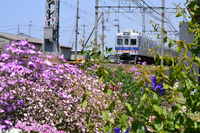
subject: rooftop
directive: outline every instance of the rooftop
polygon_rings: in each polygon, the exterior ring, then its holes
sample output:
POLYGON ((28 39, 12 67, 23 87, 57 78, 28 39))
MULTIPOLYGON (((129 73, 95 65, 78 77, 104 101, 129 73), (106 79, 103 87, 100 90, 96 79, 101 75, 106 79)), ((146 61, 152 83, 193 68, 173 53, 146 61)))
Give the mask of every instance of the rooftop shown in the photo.
MULTIPOLYGON (((15 34, 8 33, 2 32, 0 32, 0 38, 2 38, 7 39, 12 41, 19 40, 26 40, 31 43, 39 44, 43 44, 43 40, 38 38, 33 37, 29 35, 23 33, 15 34)), ((60 47, 64 47, 69 48, 71 47, 65 46, 61 44, 60 47)))

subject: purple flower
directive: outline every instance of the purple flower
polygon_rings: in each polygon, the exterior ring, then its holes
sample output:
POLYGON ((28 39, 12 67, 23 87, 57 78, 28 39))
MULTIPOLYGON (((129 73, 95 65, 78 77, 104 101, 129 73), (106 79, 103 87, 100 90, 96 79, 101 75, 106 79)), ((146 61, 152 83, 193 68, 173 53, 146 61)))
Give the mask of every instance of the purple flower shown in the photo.
POLYGON ((0 113, 4 113, 5 111, 2 109, 0 109, 0 113))
POLYGON ((147 65, 147 62, 143 61, 145 62, 142 62, 142 65, 147 65))
POLYGON ((0 55, 0 59, 1 61, 5 61, 9 59, 10 57, 10 55, 6 53, 4 53, 0 55))
POLYGON ((156 80, 156 76, 152 76, 151 78, 152 84, 152 86, 154 89, 157 83, 156 80))
POLYGON ((156 92, 161 96, 164 95, 165 91, 165 89, 164 89, 162 84, 157 84, 157 80, 156 76, 152 76, 151 79, 152 86, 152 90, 156 92))
POLYGON ((34 62, 29 61, 28 64, 29 67, 32 68, 36 68, 36 64, 32 63, 34 62))
MULTIPOLYGON (((121 133, 121 129, 119 128, 114 128, 114 133, 121 133)), ((125 132, 125 133, 129 133, 130 129, 129 127, 125 132)))
POLYGON ((0 131, 7 128, 5 125, 0 125, 0 131))
POLYGON ((11 127, 12 123, 10 120, 4 120, 4 122, 6 125, 10 125, 11 127))
POLYGON ((129 133, 130 129, 129 127, 125 132, 125 133, 129 133))
POLYGON ((22 106, 24 105, 24 101, 22 100, 18 100, 17 103, 17 105, 22 106))
POLYGON ((130 72, 137 72, 138 70, 138 68, 134 66, 130 69, 130 72))
POLYGON ((3 90, 5 89, 2 87, 0 87, 0 92, 3 90))
POLYGON ((121 129, 119 128, 114 128, 114 133, 121 133, 121 129))
MULTIPOLYGON (((5 50, 6 54, 0 60, 0 100, 0 125, 4 125, 0 128, 7 128, 9 125, 9 121, 3 122, 5 120, 10 120, 13 124, 20 120, 26 123, 24 124, 17 124, 27 132, 33 129, 35 132, 48 133, 64 133, 64 131, 59 131, 55 128, 63 128, 63 124, 55 127, 60 119, 62 118, 62 123, 71 122, 69 125, 69 129, 76 129, 80 132, 84 132, 87 130, 86 121, 87 116, 85 114, 92 109, 95 108, 95 112, 91 111, 88 117, 95 118, 103 110, 107 108, 107 100, 109 96, 103 92, 105 85, 98 79, 91 76, 80 69, 77 66, 66 63, 60 63, 59 59, 52 54, 52 59, 48 59, 47 55, 37 51, 33 52, 33 46, 25 41, 20 41, 9 44, 5 50), (88 105, 86 109, 82 107, 83 96, 87 96, 89 94, 90 98, 86 98, 88 105), (41 119, 43 124, 50 124, 48 125, 40 125, 41 119)), ((93 129, 104 127, 104 122, 95 123, 95 119, 91 121, 96 125, 93 129)))
POLYGON ((165 88, 164 90, 163 85, 159 84, 155 87, 157 87, 157 93, 158 91, 159 95, 163 96, 161 95, 164 95, 165 91, 165 88))

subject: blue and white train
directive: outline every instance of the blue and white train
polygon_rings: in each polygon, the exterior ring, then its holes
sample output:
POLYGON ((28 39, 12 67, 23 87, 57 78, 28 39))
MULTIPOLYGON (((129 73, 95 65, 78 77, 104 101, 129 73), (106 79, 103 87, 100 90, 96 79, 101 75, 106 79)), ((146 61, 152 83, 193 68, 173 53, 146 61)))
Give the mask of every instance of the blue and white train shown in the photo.
MULTIPOLYGON (((160 53, 161 50, 159 41, 155 41, 140 33, 136 32, 135 32, 132 30, 129 31, 117 33, 116 41, 115 52, 119 60, 124 61, 145 61, 151 63, 153 62, 153 54, 150 54, 149 49, 153 49, 157 52, 160 53)), ((175 50, 166 46, 164 46, 164 54, 173 55, 175 54, 175 50)))

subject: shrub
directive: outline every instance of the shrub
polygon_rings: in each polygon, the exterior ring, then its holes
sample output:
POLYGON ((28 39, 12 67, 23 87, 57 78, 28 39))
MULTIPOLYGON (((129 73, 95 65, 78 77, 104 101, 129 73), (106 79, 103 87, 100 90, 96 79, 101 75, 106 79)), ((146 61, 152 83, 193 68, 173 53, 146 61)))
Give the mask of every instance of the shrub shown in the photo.
POLYGON ((64 60, 57 58, 52 55, 46 55, 37 50, 36 52, 34 45, 30 44, 26 41, 21 41, 19 42, 14 42, 6 46, 5 50, 0 56, 0 81, 1 79, 0 88, 0 124, 2 128, 7 129, 14 126, 18 123, 27 123, 37 125, 37 124, 42 126, 46 124, 50 127, 67 132, 94 132, 99 130, 104 127, 105 123, 100 115, 108 106, 110 101, 115 98, 104 93, 104 84, 99 80, 87 74, 75 66, 65 63, 64 60), (56 59, 56 62, 52 61, 56 59))

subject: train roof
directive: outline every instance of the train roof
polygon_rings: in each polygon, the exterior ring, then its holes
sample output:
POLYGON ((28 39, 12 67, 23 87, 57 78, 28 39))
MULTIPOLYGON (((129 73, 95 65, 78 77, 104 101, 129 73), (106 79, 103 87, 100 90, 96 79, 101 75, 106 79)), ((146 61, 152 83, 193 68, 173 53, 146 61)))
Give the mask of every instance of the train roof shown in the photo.
POLYGON ((127 31, 117 33, 117 36, 139 36, 141 34, 133 30, 129 30, 127 31))

